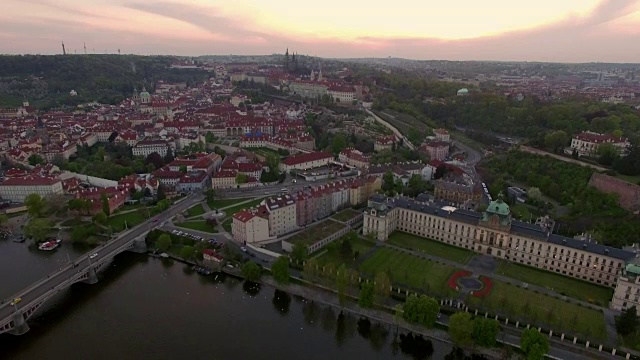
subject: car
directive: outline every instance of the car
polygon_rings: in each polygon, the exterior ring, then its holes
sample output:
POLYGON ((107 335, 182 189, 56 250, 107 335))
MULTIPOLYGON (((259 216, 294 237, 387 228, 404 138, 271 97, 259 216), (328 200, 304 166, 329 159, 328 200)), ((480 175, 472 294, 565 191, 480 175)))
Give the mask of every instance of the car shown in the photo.
POLYGON ((294 179, 293 178, 292 183, 297 183, 297 181, 298 180, 294 179))
POLYGON ((155 219, 151 222, 156 223, 158 222, 158 219, 155 219))
POLYGON ((240 251, 247 252, 247 249, 244 247, 239 248, 242 250, 240 251))
POLYGON ((89 258, 92 259, 93 259, 99 255, 96 253, 94 253, 90 255, 89 258))
POLYGON ((11 301, 11 303, 9 304, 14 305, 15 305, 22 301, 23 300, 19 297, 15 298, 11 301))

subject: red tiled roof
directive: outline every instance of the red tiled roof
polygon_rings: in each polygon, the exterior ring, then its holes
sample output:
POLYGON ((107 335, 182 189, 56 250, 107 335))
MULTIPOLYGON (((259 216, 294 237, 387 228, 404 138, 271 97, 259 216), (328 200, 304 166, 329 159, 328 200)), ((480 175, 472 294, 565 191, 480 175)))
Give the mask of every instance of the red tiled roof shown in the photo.
POLYGON ((290 156, 286 159, 282 161, 283 164, 291 166, 308 162, 325 159, 332 159, 334 155, 324 152, 313 152, 309 153, 290 156))

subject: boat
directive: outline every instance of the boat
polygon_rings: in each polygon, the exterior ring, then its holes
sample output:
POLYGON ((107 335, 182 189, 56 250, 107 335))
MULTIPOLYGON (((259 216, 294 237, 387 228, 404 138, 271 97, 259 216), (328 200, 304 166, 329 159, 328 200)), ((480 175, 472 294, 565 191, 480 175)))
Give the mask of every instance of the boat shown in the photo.
POLYGON ((45 251, 49 251, 53 250, 59 246, 60 246, 61 240, 51 240, 53 241, 48 241, 43 243, 39 245, 38 249, 41 250, 45 251))

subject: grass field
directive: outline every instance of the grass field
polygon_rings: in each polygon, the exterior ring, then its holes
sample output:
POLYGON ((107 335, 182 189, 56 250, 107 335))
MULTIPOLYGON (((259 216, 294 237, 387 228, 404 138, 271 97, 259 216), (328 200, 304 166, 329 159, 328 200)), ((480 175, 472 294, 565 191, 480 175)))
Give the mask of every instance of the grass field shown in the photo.
POLYGON ((209 207, 212 209, 216 208, 217 209, 222 209, 222 208, 234 205, 238 203, 246 201, 251 200, 251 198, 234 198, 232 199, 216 199, 215 198, 213 202, 208 202, 209 207))
POLYGON ((636 185, 640 185, 640 175, 633 176, 627 175, 617 174, 615 177, 628 182, 636 185))
POLYGON ((361 213, 352 209, 348 208, 337 213, 330 217, 338 221, 344 222, 348 221, 352 219, 360 214, 361 213))
MULTIPOLYGON (((328 246, 318 251, 321 255, 316 258, 319 264, 323 265, 328 263, 332 263, 338 266, 343 263, 351 265, 354 261, 350 259, 345 259, 340 253, 340 247, 339 241, 341 240, 336 240, 336 246, 328 246)), ((376 245, 373 242, 359 238, 357 238, 351 241, 353 253, 358 252, 360 257, 363 255, 376 245)), ((313 257, 314 255, 310 256, 313 257)))
POLYGON ((187 217, 192 217, 204 214, 205 213, 205 209, 203 208, 202 204, 197 204, 187 210, 187 217))
POLYGON ((328 219, 319 223, 308 228, 288 239, 286 241, 293 244, 301 242, 307 245, 310 245, 331 235, 341 230, 347 226, 347 225, 328 219))
POLYGON ((208 225, 205 221, 189 221, 187 222, 180 223, 175 226, 180 227, 199 231, 211 233, 216 233, 217 231, 216 226, 212 226, 208 225))
POLYGON ((237 212, 241 211, 242 209, 246 209, 259 205, 264 199, 265 198, 261 198, 243 204, 239 204, 237 205, 231 206, 225 209, 224 210, 227 216, 231 216, 237 212))
POLYGON ((390 244, 426 253, 430 255, 439 257, 463 264, 466 264, 474 254, 472 251, 450 245, 434 240, 429 239, 406 233, 396 231, 390 235, 387 241, 390 244))
POLYGON ((451 275, 458 269, 445 265, 440 264, 392 249, 384 248, 380 248, 374 252, 371 256, 360 265, 360 272, 374 277, 376 273, 382 271, 391 273, 391 279, 394 284, 409 286, 420 289, 426 293, 433 294, 440 296, 451 296, 458 293, 448 287, 447 282, 451 275))
POLYGON ((228 219, 223 222, 222 223, 221 225, 227 232, 231 232, 232 230, 232 219, 228 219))
POLYGON ((91 223, 87 221, 84 221, 78 218, 74 218, 66 220, 59 225, 64 226, 70 226, 70 227, 86 225, 91 223))
POLYGON ((580 334, 588 337, 603 340, 607 339, 604 317, 602 312, 577 305, 555 298, 492 279, 493 286, 490 294, 485 298, 479 298, 469 295, 466 299, 467 305, 472 305, 505 314, 516 316, 520 319, 529 321, 533 324, 547 324, 555 332, 566 331, 572 334, 580 334))
POLYGON ((525 221, 529 221, 532 217, 533 218, 537 217, 537 215, 533 214, 532 209, 531 209, 527 206, 523 204, 517 204, 510 206, 511 213, 513 214, 519 219, 521 219, 525 221))
POLYGON ((133 211, 135 212, 131 212, 119 215, 115 215, 108 218, 107 224, 112 226, 114 232, 119 232, 125 229, 125 221, 128 228, 130 228, 141 223, 145 221, 145 217, 137 211, 133 211))
POLYGON ((583 281, 547 271, 537 269, 522 265, 504 261, 500 261, 496 272, 503 275, 528 283, 548 288, 564 295, 603 306, 607 305, 613 295, 613 290, 604 286, 600 286, 583 281))

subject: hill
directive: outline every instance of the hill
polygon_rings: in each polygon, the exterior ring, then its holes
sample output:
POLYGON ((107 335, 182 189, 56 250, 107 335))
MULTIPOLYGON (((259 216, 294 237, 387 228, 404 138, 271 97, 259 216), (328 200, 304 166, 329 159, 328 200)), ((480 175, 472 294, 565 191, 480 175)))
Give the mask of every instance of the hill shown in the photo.
POLYGON ((119 102, 132 93, 134 87, 141 88, 144 83, 151 92, 156 81, 160 79, 171 82, 185 81, 190 83, 204 81, 208 72, 201 70, 177 69, 169 69, 170 63, 178 58, 167 56, 106 55, 54 55, 50 56, 36 55, 0 56, 0 107, 16 107, 26 98, 33 105, 44 109, 64 105, 73 105, 94 100, 114 104, 119 102), (79 96, 69 97, 70 90, 75 90, 79 96))

